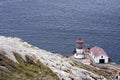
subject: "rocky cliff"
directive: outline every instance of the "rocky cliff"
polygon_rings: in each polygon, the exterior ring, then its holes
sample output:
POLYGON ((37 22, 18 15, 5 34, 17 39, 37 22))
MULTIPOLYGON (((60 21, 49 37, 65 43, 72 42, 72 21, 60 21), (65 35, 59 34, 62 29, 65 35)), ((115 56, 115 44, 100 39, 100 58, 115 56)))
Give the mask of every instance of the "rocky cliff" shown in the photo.
POLYGON ((110 71, 104 67, 99 68, 99 67, 94 66, 90 65, 85 65, 80 62, 79 61, 79 60, 72 59, 64 57, 63 56, 58 54, 54 54, 45 50, 40 49, 37 47, 31 45, 18 38, 14 38, 8 37, 0 36, 0 79, 3 80, 111 80, 111 77, 114 76, 112 73, 116 68, 110 71))

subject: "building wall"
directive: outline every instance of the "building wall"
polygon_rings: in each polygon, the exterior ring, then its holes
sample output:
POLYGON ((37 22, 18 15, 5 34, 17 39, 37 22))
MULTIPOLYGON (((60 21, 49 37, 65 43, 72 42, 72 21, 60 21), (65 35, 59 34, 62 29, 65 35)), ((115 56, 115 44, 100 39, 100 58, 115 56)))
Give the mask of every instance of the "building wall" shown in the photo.
POLYGON ((108 57, 104 55, 101 55, 97 57, 94 56, 93 52, 90 52, 90 55, 92 59, 95 63, 99 63, 100 58, 101 59, 105 59, 105 63, 108 63, 108 57), (101 57, 102 56, 104 57, 101 57))
POLYGON ((89 54, 93 61, 94 63, 95 61, 95 55, 94 57, 93 52, 89 52, 91 53, 89 54))
POLYGON ((74 58, 81 59, 83 59, 85 56, 83 54, 79 54, 75 53, 74 56, 74 58))
POLYGON ((108 64, 108 57, 104 55, 99 55, 101 56, 95 57, 95 63, 99 63, 100 58, 101 59, 104 59, 106 64, 107 62, 108 64))
POLYGON ((81 54, 85 51, 82 49, 77 49, 76 47, 76 53, 79 53, 81 54))

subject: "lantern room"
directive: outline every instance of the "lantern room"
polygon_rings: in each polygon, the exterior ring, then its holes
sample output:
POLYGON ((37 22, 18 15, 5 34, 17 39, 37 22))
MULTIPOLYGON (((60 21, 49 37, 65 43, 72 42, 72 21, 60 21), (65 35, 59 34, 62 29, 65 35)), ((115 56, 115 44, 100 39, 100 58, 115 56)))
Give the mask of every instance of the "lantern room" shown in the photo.
POLYGON ((80 38, 76 40, 76 48, 81 49, 83 48, 82 44, 85 42, 80 38))

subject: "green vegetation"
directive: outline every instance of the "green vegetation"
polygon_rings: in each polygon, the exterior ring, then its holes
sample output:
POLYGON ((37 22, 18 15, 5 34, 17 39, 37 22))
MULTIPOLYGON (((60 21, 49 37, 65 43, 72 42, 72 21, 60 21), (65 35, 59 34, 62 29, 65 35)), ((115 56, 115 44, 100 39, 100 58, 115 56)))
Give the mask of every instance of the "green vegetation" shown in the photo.
MULTIPOLYGON (((77 66, 81 68, 89 71, 96 74, 103 76, 108 80, 112 80, 111 79, 112 74, 105 69, 99 69, 93 66, 86 65, 81 63, 82 62, 76 61, 74 59, 74 64, 71 64, 77 66)), ((95 79, 96 79, 96 78, 95 77, 95 79)))
POLYGON ((56 74, 51 71, 51 69, 41 63, 39 60, 36 62, 33 61, 32 57, 31 57, 27 55, 25 56, 26 60, 23 59, 18 53, 14 52, 13 52, 18 62, 19 63, 16 63, 11 60, 2 54, 0 54, 0 80, 60 80, 56 74))

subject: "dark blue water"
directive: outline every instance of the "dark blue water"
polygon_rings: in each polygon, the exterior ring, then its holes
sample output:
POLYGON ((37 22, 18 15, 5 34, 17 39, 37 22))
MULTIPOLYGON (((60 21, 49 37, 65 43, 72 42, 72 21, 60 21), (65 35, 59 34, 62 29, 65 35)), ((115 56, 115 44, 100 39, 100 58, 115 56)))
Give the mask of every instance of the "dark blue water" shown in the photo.
POLYGON ((92 47, 95 45, 102 47, 109 55, 115 62, 120 63, 120 11, 120 0, 0 0, 0 35, 7 36, 18 37, 23 39, 31 44, 55 53, 59 53, 63 55, 67 54, 72 52, 74 47, 75 47, 75 42, 77 38, 83 38, 85 42, 86 43, 90 45, 92 47))

